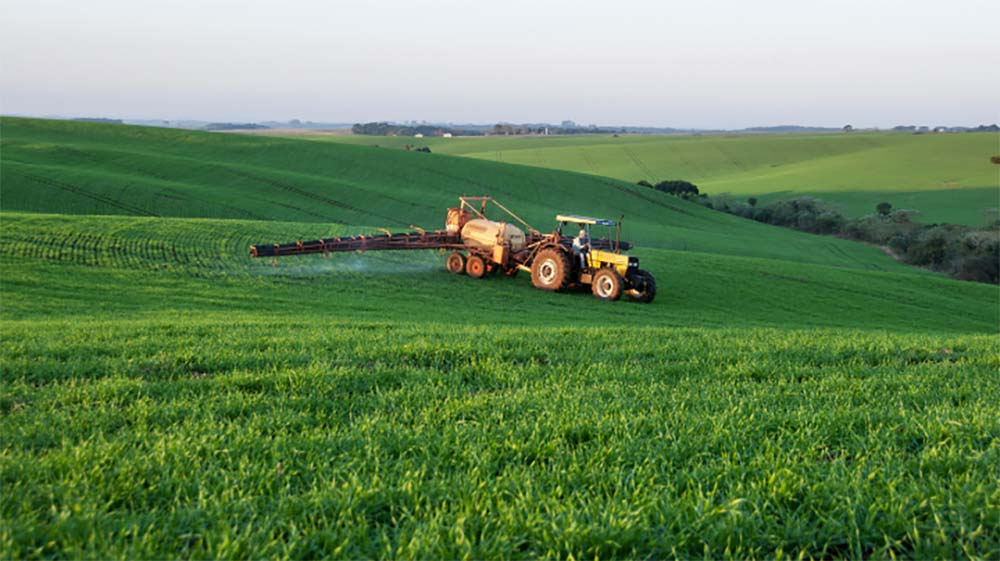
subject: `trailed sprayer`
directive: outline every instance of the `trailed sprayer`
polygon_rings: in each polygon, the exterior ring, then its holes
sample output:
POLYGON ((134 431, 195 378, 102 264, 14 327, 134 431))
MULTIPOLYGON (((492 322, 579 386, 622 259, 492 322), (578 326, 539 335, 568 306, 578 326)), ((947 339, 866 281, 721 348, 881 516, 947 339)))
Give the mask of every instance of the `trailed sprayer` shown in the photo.
POLYGON ((397 250, 451 250, 444 262, 448 271, 479 279, 491 274, 517 275, 521 270, 530 273, 533 285, 541 290, 558 291, 588 285, 596 298, 616 301, 624 294, 633 301, 647 303, 655 298, 656 284, 653 275, 639 267, 638 258, 624 255, 631 245, 620 240, 621 222, 575 215, 556 215, 557 227, 550 233, 544 235, 490 196, 477 197, 460 197, 460 206, 448 208, 444 230, 428 231, 417 228, 410 232, 338 237, 310 241, 250 246, 250 256, 257 258, 312 254, 397 250), (580 230, 576 238, 563 234, 563 228, 576 225, 580 230), (487 218, 487 211, 503 214, 503 221, 487 218))

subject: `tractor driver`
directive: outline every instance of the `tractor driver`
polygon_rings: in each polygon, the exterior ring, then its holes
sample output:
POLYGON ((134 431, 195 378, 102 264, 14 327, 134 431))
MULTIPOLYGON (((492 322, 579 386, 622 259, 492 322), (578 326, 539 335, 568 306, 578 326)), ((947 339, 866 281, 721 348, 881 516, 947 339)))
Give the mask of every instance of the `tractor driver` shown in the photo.
POLYGON ((581 229, 577 237, 573 238, 572 247, 574 255, 578 258, 582 269, 587 269, 586 259, 586 255, 589 251, 590 247, 590 242, 585 229, 581 229))

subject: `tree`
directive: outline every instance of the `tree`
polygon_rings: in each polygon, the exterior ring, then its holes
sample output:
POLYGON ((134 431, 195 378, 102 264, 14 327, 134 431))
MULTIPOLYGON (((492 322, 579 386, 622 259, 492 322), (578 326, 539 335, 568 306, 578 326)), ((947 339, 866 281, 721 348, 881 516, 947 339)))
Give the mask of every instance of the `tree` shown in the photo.
POLYGON ((843 132, 851 132, 855 129, 854 128, 852 125, 848 124, 843 127, 843 132))
POLYGON ((691 196, 696 196, 700 193, 696 185, 684 180, 667 180, 657 183, 654 187, 654 189, 670 194, 684 197, 691 196))
POLYGON ((641 180, 637 182, 637 185, 646 187, 653 188, 652 184, 646 180, 641 180))
POLYGON ((876 210, 879 215, 883 216, 887 216, 891 213, 892 205, 888 202, 882 202, 876 205, 876 210))
POLYGON ((749 197, 747 200, 748 205, 751 207, 756 207, 758 200, 756 197, 749 197))

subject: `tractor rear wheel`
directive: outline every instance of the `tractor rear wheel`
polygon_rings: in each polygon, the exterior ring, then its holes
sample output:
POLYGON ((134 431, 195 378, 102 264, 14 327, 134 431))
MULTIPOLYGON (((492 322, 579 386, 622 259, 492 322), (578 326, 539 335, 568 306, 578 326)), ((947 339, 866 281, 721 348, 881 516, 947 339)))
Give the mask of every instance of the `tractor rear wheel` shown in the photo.
POLYGON ((476 255, 470 255, 467 260, 465 269, 467 274, 472 277, 478 279, 484 277, 487 271, 486 263, 482 258, 476 255))
POLYGON ((448 271, 454 274, 461 274, 465 273, 466 261, 465 255, 456 251, 449 254, 446 260, 446 267, 448 271))
POLYGON ((627 292, 628 296, 631 301, 642 303, 649 303, 655 298, 656 292, 656 283, 652 274, 647 271, 639 269, 630 279, 631 287, 627 292))
POLYGON ((539 252, 532 262, 531 269, 532 284, 539 289, 553 291, 563 290, 569 284, 572 268, 568 257, 565 252, 555 248, 548 248, 539 252))
POLYGON ((615 301, 619 299, 621 295, 623 283, 623 279, 614 269, 606 268, 602 268, 594 275, 591 286, 593 295, 597 298, 603 300, 615 301))

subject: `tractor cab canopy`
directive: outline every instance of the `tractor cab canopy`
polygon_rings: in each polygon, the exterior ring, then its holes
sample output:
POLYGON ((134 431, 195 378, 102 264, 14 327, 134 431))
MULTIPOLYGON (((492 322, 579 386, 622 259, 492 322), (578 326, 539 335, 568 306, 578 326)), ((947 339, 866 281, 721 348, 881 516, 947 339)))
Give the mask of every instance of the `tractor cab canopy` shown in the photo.
POLYGON ((612 227, 616 225, 616 222, 612 220, 595 218, 575 215, 557 215, 556 220, 561 223, 572 223, 584 225, 595 225, 612 227))
POLYGON ((576 215, 567 215, 561 214, 556 216, 559 225, 556 231, 558 235, 563 236, 562 228, 569 224, 576 224, 580 225, 586 238, 592 240, 592 226, 603 226, 607 228, 606 232, 607 236, 606 239, 610 242, 610 246, 615 253, 619 252, 621 248, 620 238, 621 230, 621 222, 612 220, 576 215), (615 231, 611 231, 614 227, 615 231))

